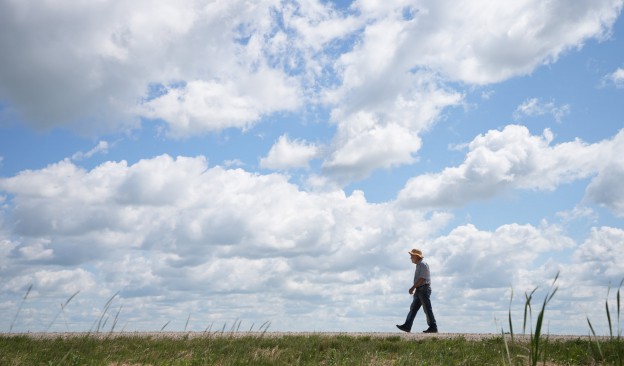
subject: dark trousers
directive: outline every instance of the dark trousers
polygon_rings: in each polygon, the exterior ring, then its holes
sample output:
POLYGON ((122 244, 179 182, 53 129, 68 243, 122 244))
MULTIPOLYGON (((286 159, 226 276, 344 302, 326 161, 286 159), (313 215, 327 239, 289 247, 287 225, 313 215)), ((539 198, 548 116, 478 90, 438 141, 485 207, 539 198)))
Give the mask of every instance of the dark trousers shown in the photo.
POLYGON ((417 288, 413 296, 413 300, 408 314, 406 320, 404 324, 407 329, 411 330, 414 320, 418 311, 422 307, 424 312, 426 316, 427 323, 430 329, 437 329, 436 321, 432 310, 430 298, 431 294, 431 287, 428 285, 424 285, 418 288, 417 288))

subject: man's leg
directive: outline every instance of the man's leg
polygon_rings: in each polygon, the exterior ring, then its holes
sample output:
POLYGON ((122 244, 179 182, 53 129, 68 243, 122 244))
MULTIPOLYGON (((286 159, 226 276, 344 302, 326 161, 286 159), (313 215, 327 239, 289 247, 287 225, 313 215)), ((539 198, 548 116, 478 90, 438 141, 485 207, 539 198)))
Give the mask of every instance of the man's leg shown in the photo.
POLYGON ((431 292, 431 288, 428 286, 417 292, 417 296, 422 304, 423 310, 425 313, 428 326, 427 331, 437 331, 437 325, 432 309, 430 298, 431 292))
POLYGON ((404 327, 409 331, 411 330, 414 320, 418 311, 421 307, 422 306, 421 299, 415 294, 414 293, 412 304, 411 302, 410 310, 406 318, 406 320, 404 324, 404 327))

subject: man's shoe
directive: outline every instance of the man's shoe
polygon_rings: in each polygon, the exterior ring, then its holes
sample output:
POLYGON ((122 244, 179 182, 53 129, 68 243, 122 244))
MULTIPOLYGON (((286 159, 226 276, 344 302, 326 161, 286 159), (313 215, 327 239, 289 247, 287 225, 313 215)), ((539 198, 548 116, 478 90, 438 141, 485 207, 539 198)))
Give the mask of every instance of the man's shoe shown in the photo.
POLYGON ((410 329, 409 329, 404 325, 396 325, 396 327, 402 331, 409 333, 410 333, 410 329))
POLYGON ((428 328, 428 329, 423 331, 423 333, 438 333, 438 332, 437 328, 428 328))

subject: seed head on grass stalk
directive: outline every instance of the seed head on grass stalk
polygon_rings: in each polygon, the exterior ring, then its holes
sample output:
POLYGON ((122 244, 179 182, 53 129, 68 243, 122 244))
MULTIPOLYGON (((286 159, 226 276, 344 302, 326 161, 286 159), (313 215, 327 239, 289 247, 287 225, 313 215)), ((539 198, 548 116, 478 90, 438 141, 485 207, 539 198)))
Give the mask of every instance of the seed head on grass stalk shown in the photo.
POLYGON ((111 327, 111 329, 109 333, 112 334, 115 328, 118 321, 118 318, 121 311, 123 307, 124 306, 120 306, 119 310, 118 311, 115 316, 113 323, 111 327))
POLYGON ((190 312, 189 314, 186 321, 184 329, 184 333, 185 331, 186 333, 187 329, 191 316, 190 312))
POLYGON ((204 333, 210 333, 212 328, 214 324, 214 322, 210 324, 204 331, 204 333))
POLYGON ((95 321, 89 332, 90 333, 92 332, 95 327, 95 333, 99 333, 99 332, 103 325, 103 320, 104 320, 104 324, 108 318, 104 319, 105 315, 106 315, 114 299, 119 293, 119 291, 118 291, 110 297, 108 301, 106 303, 100 315, 99 319, 95 321), (97 327, 96 325, 97 322, 97 327))
POLYGON ((170 321, 167 321, 162 327, 160 330, 161 332, 164 331, 165 328, 169 325, 170 321))
POLYGON ((270 321, 266 321, 260 326, 259 330, 262 330, 261 335, 261 337, 263 337, 265 333, 266 333, 271 324, 271 322, 270 321))
POLYGON ((238 332, 242 321, 237 318, 232 325, 229 332, 231 334, 229 335, 233 335, 236 332, 238 332))
POLYGON ((60 304, 61 309, 59 311, 55 316, 51 322, 46 329, 45 333, 46 332, 48 332, 51 327, 54 323, 60 314, 64 312, 64 309, 75 296, 77 296, 80 291, 79 289, 77 292, 76 292, 68 298, 64 304, 60 304))

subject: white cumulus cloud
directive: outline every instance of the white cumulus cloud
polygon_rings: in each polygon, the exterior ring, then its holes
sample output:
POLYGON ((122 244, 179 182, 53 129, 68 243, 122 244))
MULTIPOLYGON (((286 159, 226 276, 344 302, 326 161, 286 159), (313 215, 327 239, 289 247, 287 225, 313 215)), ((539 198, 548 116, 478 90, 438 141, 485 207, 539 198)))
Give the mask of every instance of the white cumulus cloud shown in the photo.
MULTIPOLYGON (((613 139, 590 144, 577 140, 550 146, 553 136, 547 129, 542 136, 531 135, 525 126, 510 125, 499 131, 493 130, 477 137, 468 145, 468 152, 463 163, 458 166, 446 168, 441 172, 422 175, 410 179, 399 194, 399 201, 411 207, 442 206, 459 206, 471 201, 490 198, 504 190, 512 188, 550 190, 564 183, 592 176, 600 173, 588 188, 588 194, 597 202, 607 203, 594 193, 593 187, 603 184, 607 187, 613 187, 614 180, 622 177, 620 170, 607 170, 606 167, 619 164, 620 159, 618 153, 622 145, 622 131, 613 139), (613 172, 612 178, 608 172, 613 172)), ((604 194, 621 202, 621 198, 613 189, 604 194)), ((622 209, 612 202, 610 206, 618 213, 622 209)))
POLYGON ((174 5, 166 1, 135 1, 128 3, 109 1, 76 4, 39 1, 25 3, 3 2, 0 6, 0 34, 12 34, 10 38, 0 36, 0 96, 24 121, 42 129, 69 125, 91 133, 108 132, 138 127, 138 116, 161 118, 170 124, 172 136, 183 136, 229 127, 244 127, 256 121, 261 115, 292 107, 298 103, 299 88, 277 67, 270 67, 264 47, 271 42, 274 26, 271 15, 277 4, 273 1, 256 2, 252 6, 244 1, 221 3, 199 0, 186 0, 174 5), (153 95, 153 87, 185 83, 190 88, 169 90, 173 95, 165 102, 162 95, 153 95), (153 101, 145 106, 144 100, 153 101), (203 119, 213 113, 215 117, 203 119))
MULTIPOLYGON (((538 66, 554 62, 564 51, 581 47, 587 39, 604 37, 619 14, 622 4, 621 0, 606 0, 571 4, 565 1, 553 1, 546 3, 536 0, 523 0, 510 4, 491 1, 442 1, 416 4, 399 0, 381 2, 364 0, 356 2, 355 6, 362 11, 363 15, 378 20, 369 27, 377 28, 386 23, 385 30, 379 34, 401 35, 393 40, 393 46, 383 45, 375 50, 395 59, 394 64, 404 70, 419 66, 438 70, 452 79, 477 84, 493 83, 518 75, 528 74, 538 66), (387 48, 400 45, 400 52, 387 53, 387 48), (404 17, 407 9, 412 17, 404 17), (402 28, 399 33, 393 28, 402 28)), ((378 34, 371 32, 364 42, 374 42, 378 34)), ((366 59, 377 60, 380 56, 366 59)))
POLYGON ((169 122, 169 134, 176 137, 185 137, 206 131, 219 131, 231 127, 243 129, 247 128, 264 116, 278 110, 291 110, 296 108, 300 102, 297 84, 280 74, 270 70, 265 70, 240 80, 236 83, 231 82, 221 83, 214 81, 193 81, 181 87, 168 88, 166 94, 162 95, 143 104, 140 109, 143 116, 155 119, 159 118, 169 122))
POLYGON ((304 168, 309 166, 309 161, 319 155, 320 148, 314 144, 311 144, 301 140, 292 140, 286 135, 281 135, 278 140, 271 148, 267 156, 260 160, 260 167, 269 169, 286 170, 293 168, 304 168))

